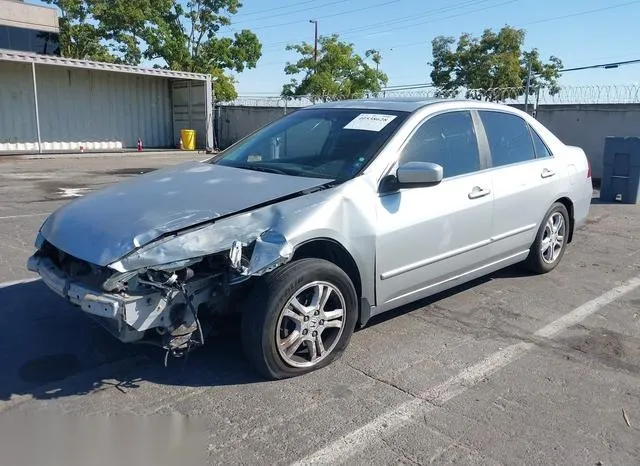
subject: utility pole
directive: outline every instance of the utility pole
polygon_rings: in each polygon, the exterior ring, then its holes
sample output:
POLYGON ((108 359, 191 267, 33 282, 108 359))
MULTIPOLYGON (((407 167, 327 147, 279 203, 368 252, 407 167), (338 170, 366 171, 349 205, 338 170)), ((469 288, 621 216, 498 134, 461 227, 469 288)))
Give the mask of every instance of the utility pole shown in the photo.
POLYGON ((317 63, 317 58, 318 38, 318 24, 317 20, 309 20, 309 22, 314 24, 314 31, 315 29, 314 36, 314 63, 317 63))
POLYGON ((527 72, 527 78, 525 94, 525 112, 528 113, 528 104, 529 98, 530 88, 532 69, 532 60, 530 59, 528 63, 527 72))

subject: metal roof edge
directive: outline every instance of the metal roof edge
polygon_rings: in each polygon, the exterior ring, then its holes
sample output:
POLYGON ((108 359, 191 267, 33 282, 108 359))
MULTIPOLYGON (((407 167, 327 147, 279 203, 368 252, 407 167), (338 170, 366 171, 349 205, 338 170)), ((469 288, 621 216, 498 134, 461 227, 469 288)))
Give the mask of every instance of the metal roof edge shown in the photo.
POLYGON ((208 75, 203 74, 152 68, 144 68, 134 66, 92 61, 37 54, 12 50, 0 49, 0 61, 28 63, 84 69, 102 71, 108 71, 140 75, 203 81, 207 80, 208 75))

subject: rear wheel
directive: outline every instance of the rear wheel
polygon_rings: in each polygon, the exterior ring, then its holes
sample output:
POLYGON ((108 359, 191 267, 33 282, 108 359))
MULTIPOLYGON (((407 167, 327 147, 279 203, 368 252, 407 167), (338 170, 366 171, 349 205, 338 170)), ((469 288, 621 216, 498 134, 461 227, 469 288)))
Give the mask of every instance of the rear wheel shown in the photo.
POLYGON ((242 317, 242 336, 244 349, 248 358, 262 375, 270 379, 278 379, 300 375, 326 366, 339 357, 347 346, 354 330, 357 318, 357 298, 353 284, 345 272, 331 262, 314 258, 299 260, 281 267, 272 273, 261 278, 244 305, 242 317))
POLYGON ((534 273, 547 273, 554 269, 559 263, 564 255, 569 236, 570 221, 568 212, 565 206, 561 203, 555 203, 546 214, 527 258, 525 262, 525 266, 534 273))

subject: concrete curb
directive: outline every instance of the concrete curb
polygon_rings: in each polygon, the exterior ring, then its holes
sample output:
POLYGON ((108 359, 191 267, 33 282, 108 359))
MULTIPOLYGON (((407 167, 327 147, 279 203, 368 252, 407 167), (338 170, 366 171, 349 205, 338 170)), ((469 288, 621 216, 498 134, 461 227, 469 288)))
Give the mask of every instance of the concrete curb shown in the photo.
POLYGON ((135 151, 125 152, 88 152, 80 153, 76 152, 72 153, 54 153, 32 154, 0 154, 0 159, 23 160, 54 159, 79 159, 83 158, 126 157, 133 157, 140 158, 147 157, 168 156, 185 157, 202 156, 203 159, 215 155, 215 152, 211 153, 204 151, 174 151, 169 150, 165 151, 147 151, 139 152, 135 151))

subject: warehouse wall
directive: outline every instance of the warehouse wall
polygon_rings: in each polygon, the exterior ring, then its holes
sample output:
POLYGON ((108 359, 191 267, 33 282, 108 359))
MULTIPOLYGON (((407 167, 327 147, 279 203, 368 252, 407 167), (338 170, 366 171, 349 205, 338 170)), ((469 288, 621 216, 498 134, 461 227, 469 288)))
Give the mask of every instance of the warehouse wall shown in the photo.
POLYGON ((32 79, 31 74, 31 66, 27 64, 0 63, 0 144, 13 144, 19 142, 37 142, 32 79))
MULTIPOLYGON (((165 78, 111 72, 64 68, 36 64, 41 137, 45 150, 51 150, 51 144, 56 143, 58 149, 63 142, 119 142, 125 147, 135 147, 139 136, 147 148, 173 147, 172 126, 172 110, 169 81, 165 78)), ((0 143, 8 139, 29 143, 37 142, 32 91, 31 65, 0 61, 0 143)))

